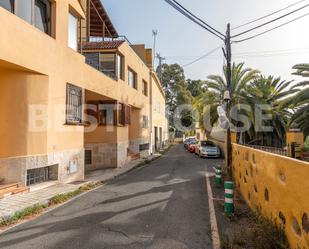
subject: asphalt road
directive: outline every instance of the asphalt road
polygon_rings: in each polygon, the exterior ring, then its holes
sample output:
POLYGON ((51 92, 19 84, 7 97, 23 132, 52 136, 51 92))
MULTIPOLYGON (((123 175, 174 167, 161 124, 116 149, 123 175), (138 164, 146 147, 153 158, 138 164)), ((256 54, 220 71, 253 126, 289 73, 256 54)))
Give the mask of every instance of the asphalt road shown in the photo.
POLYGON ((206 167, 212 171, 212 166, 221 161, 210 159, 201 159, 185 151, 182 145, 172 147, 169 153, 145 167, 133 171, 52 211, 45 214, 36 219, 20 225, 0 235, 0 248, 25 249, 81 249, 123 249, 144 249, 208 249, 212 248, 205 174, 206 167))

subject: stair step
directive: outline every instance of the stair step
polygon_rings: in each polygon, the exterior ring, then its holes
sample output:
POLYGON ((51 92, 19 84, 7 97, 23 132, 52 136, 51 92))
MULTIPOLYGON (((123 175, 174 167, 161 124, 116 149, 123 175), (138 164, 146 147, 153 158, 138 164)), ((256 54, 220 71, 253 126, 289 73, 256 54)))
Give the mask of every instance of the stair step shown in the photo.
POLYGON ((13 190, 13 194, 25 193, 29 192, 29 188, 27 187, 20 187, 14 191, 13 190))
POLYGON ((27 187, 21 187, 19 183, 11 183, 13 184, 1 185, 0 186, 0 198, 6 197, 11 195, 24 192, 29 191, 27 187))
POLYGON ((0 192, 3 191, 9 190, 10 189, 14 189, 19 187, 19 184, 17 183, 14 183, 10 184, 0 185, 0 192))

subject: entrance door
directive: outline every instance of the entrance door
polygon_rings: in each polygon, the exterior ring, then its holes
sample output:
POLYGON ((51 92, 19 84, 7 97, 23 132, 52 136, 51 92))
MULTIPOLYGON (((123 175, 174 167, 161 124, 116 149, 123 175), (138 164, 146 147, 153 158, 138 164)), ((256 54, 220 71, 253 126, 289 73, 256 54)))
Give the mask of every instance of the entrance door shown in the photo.
POLYGON ((163 139, 162 132, 162 128, 160 128, 159 131, 159 144, 161 145, 159 145, 162 150, 163 144, 163 139))
POLYGON ((155 151, 159 150, 158 149, 158 139, 159 141, 158 136, 158 127, 154 127, 155 129, 155 135, 154 133, 155 137, 155 151))

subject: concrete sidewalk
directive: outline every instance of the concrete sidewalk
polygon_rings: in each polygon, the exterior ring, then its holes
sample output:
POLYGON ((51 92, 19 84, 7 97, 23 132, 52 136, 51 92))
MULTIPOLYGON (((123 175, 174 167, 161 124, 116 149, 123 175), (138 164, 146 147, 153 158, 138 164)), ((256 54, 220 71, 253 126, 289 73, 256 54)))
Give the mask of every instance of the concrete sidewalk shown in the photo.
POLYGON ((146 160, 152 160, 157 158, 161 156, 161 154, 155 154, 145 159, 138 159, 130 162, 121 168, 100 170, 88 172, 85 177, 85 181, 67 184, 58 184, 54 185, 41 189, 32 191, 28 193, 20 194, 9 196, 0 200, 0 217, 8 217, 13 215, 13 214, 26 208, 32 206, 39 204, 47 204, 52 197, 59 194, 63 194, 71 192, 78 189, 83 185, 91 183, 104 182, 111 180, 116 177, 121 175, 137 167, 146 160))

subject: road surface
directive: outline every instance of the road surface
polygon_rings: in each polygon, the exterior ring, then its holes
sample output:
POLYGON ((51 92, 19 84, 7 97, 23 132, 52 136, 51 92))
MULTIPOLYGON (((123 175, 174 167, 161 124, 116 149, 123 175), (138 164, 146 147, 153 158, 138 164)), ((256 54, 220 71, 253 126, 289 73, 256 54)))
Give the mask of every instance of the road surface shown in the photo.
POLYGON ((31 221, 20 225, 0 235, 0 248, 5 249, 96 249, 134 249, 212 249, 207 192, 206 188, 205 169, 212 171, 212 167, 221 161, 210 159, 201 159, 185 151, 182 145, 176 145, 166 155, 147 166, 133 171, 113 181, 31 221))

